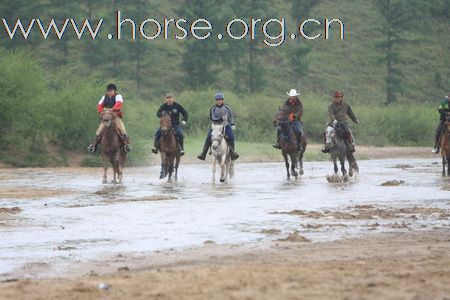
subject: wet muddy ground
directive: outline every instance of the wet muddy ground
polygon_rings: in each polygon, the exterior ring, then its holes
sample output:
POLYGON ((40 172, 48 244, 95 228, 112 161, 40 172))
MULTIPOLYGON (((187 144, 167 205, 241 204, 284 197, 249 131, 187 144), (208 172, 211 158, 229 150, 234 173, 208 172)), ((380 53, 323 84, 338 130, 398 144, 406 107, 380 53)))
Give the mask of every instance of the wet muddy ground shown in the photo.
POLYGON ((159 171, 157 167, 125 169, 123 185, 102 185, 102 170, 77 168, 57 169, 0 169, 0 279, 61 277, 70 274, 75 265, 87 264, 114 256, 130 254, 156 253, 160 251, 185 249, 208 244, 248 244, 274 241, 278 243, 288 242, 309 243, 337 240, 391 232, 404 233, 432 230, 450 234, 450 179, 441 177, 438 159, 366 160, 359 163, 361 173, 347 183, 331 184, 325 178, 333 172, 331 162, 305 162, 305 175, 296 181, 286 181, 283 163, 235 164, 235 179, 226 184, 211 184, 211 165, 181 165, 178 183, 167 183, 158 179, 159 171))

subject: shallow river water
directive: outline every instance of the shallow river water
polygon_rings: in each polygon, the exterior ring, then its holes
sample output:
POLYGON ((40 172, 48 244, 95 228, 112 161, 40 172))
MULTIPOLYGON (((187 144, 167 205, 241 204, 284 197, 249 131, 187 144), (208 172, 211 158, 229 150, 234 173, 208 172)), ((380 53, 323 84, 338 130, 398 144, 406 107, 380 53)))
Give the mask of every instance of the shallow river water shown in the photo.
POLYGON ((438 159, 399 159, 360 161, 361 173, 345 184, 329 184, 325 177, 332 172, 331 162, 305 162, 305 175, 296 181, 286 181, 283 163, 235 164, 235 179, 225 184, 211 184, 211 168, 209 164, 197 165, 181 165, 178 183, 167 183, 158 179, 159 171, 157 167, 125 169, 123 185, 101 185, 101 168, 96 172, 79 169, 0 169, 0 189, 36 189, 61 190, 60 194, 41 195, 22 197, 4 197, 0 192, 0 208, 19 207, 23 211, 16 214, 0 214, 0 279, 13 276, 18 269, 24 277, 38 275, 26 272, 26 265, 50 262, 59 273, 68 265, 117 253, 132 252, 149 252, 172 248, 179 249, 202 245, 207 239, 219 244, 254 242, 262 240, 282 238, 295 231, 314 242, 390 231, 444 228, 450 232, 449 219, 444 213, 450 210, 450 180, 441 177, 438 159), (395 215, 382 216, 379 211, 368 218, 358 218, 352 211, 359 207, 388 209, 413 208, 438 208, 442 211, 425 213, 398 211, 395 215), (317 217, 288 212, 293 210, 312 211, 324 214, 317 217), (405 181, 398 186, 382 186, 381 183, 392 180, 405 181), (350 217, 337 216, 331 212, 350 212, 350 217), (276 237, 261 231, 274 229, 279 233, 276 237))

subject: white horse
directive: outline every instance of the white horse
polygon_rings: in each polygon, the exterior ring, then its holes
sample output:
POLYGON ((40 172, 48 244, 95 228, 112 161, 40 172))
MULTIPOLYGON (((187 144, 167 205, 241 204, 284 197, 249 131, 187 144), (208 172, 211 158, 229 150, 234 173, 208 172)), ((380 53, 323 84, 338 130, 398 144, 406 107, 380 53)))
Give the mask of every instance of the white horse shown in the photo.
POLYGON ((234 174, 234 170, 233 163, 230 156, 230 150, 227 142, 225 138, 225 127, 224 123, 220 124, 214 124, 213 122, 212 127, 211 140, 212 144, 211 146, 213 159, 212 170, 213 175, 212 180, 215 183, 216 163, 220 163, 221 171, 220 182, 224 182, 228 179, 232 178, 234 174))

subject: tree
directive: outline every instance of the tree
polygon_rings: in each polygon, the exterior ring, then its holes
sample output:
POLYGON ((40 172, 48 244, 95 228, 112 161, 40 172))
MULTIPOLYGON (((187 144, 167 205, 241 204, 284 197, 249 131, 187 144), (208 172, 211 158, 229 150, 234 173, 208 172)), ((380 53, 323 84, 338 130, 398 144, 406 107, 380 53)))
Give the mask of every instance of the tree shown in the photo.
MULTIPOLYGON (((296 39, 294 45, 289 48, 288 52, 289 60, 291 64, 291 71, 295 79, 306 75, 308 70, 309 62, 307 57, 311 50, 309 46, 300 39, 296 39)), ((292 0, 292 17, 296 22, 298 27, 301 21, 301 20, 309 18, 312 11, 320 2, 320 0, 292 0)), ((307 34, 309 34, 309 28, 305 27, 304 29, 307 34)))
POLYGON ((402 82, 402 75, 401 67, 403 63, 400 53, 400 47, 408 43, 406 33, 412 29, 413 22, 417 16, 414 5, 410 1, 402 0, 375 0, 375 6, 382 17, 382 26, 377 30, 383 35, 383 40, 377 43, 377 47, 381 50, 382 54, 381 62, 385 64, 386 72, 385 80, 386 86, 386 99, 385 104, 391 104, 396 102, 399 94, 403 91, 402 82))

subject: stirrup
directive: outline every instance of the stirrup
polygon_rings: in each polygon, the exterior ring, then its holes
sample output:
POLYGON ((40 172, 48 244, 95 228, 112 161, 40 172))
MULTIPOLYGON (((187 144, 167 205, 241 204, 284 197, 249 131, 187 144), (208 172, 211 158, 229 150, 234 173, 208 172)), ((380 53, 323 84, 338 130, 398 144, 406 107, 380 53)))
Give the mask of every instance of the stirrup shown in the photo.
POLYGON ((329 153, 330 151, 329 147, 325 146, 323 146, 321 150, 322 153, 329 153))
POLYGON ((92 153, 96 152, 96 147, 92 144, 91 144, 87 147, 87 151, 92 153))
POLYGON ((158 148, 153 148, 151 149, 152 153, 157 154, 158 154, 158 148))
POLYGON ((431 152, 435 154, 438 154, 440 152, 440 148, 439 147, 435 147, 431 152))
POLYGON ((125 144, 124 146, 124 150, 125 152, 129 152, 133 149, 132 148, 130 144, 125 144))
POLYGON ((185 153, 184 149, 180 149, 179 152, 180 156, 183 156, 185 153))
POLYGON ((281 149, 280 145, 278 144, 280 143, 275 143, 277 144, 272 144, 272 148, 273 147, 276 149, 281 149))

